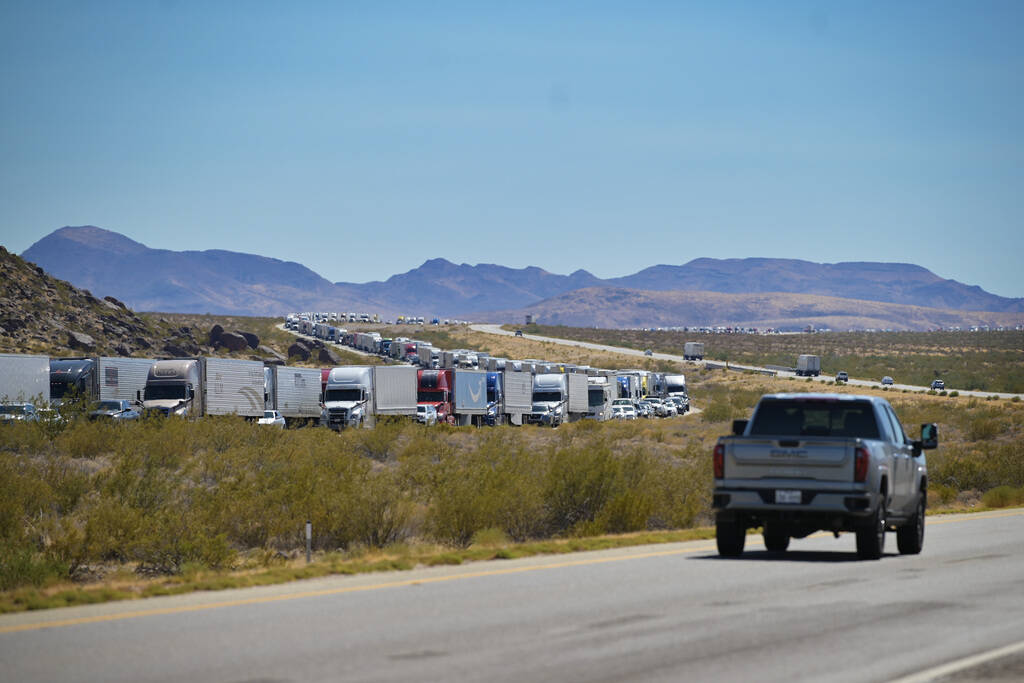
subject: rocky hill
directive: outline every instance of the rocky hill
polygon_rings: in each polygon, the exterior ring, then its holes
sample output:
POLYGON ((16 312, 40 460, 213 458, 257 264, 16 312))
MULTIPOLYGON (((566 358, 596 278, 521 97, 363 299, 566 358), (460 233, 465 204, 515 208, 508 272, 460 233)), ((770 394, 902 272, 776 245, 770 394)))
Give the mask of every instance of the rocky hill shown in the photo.
POLYGON ((0 353, 38 353, 53 356, 99 356, 177 357, 215 354, 283 363, 288 356, 297 356, 302 359, 333 361, 326 349, 300 345, 290 334, 271 340, 263 339, 246 329, 246 322, 229 319, 198 319, 168 314, 139 315, 111 295, 100 299, 87 290, 77 288, 65 281, 53 277, 41 268, 0 247, 0 270, 4 287, 0 291, 0 353))

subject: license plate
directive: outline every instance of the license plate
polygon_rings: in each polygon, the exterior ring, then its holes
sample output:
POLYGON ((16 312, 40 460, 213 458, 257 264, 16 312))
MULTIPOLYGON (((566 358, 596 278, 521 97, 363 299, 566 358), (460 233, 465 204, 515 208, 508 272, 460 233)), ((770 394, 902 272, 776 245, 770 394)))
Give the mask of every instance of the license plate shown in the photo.
POLYGON ((801 491, 797 490, 775 490, 775 504, 797 504, 801 503, 802 497, 801 491))

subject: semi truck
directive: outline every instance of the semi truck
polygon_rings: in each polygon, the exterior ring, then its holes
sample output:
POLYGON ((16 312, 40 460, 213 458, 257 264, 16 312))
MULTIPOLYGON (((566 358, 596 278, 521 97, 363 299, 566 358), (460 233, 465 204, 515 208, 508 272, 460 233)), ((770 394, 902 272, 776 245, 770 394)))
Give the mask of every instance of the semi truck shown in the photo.
POLYGON ((12 354, 0 354, 0 401, 9 402, 29 402, 40 401, 42 406, 50 403, 50 358, 44 355, 12 354))
POLYGON ((587 376, 588 388, 588 405, 587 418, 599 421, 605 421, 611 418, 611 403, 616 398, 615 389, 609 377, 601 376, 587 376))
POLYGON ((332 368, 328 374, 321 413, 321 424, 336 430, 358 426, 373 426, 380 416, 406 416, 415 418, 417 407, 417 380, 415 367, 397 366, 348 366, 332 368))
POLYGON ((578 373, 545 373, 534 375, 533 384, 532 411, 527 417, 528 422, 555 427, 563 423, 577 421, 588 413, 589 395, 586 375, 578 373))
POLYGON ((802 354, 798 356, 795 372, 796 376, 819 376, 821 369, 819 356, 807 354, 802 354))
POLYGON ((141 401, 150 367, 156 360, 152 359, 125 357, 111 357, 81 358, 51 358, 50 363, 50 393, 52 402, 57 405, 73 396, 91 401, 110 400, 141 401))
POLYGON ((431 405, 437 410, 437 422, 455 423, 453 397, 454 383, 453 370, 449 369, 417 370, 417 404, 422 405, 431 405))
POLYGON ((180 358, 155 361, 149 368, 143 395, 143 406, 146 411, 157 412, 166 416, 178 416, 195 418, 210 415, 237 415, 252 418, 262 417, 265 406, 265 375, 263 362, 221 358, 180 358))
POLYGON ((679 374, 666 374, 664 377, 664 387, 666 396, 680 396, 684 397, 688 396, 685 375, 679 374))
POLYGON ((626 371, 620 371, 615 373, 615 378, 619 386, 618 398, 625 398, 634 401, 639 400, 642 395, 642 389, 640 385, 639 376, 633 373, 626 371))
POLYGON ((704 342, 685 342, 684 347, 684 360, 702 360, 704 357, 704 342))
POLYGON ((324 392, 320 424, 335 430, 359 426, 374 426, 373 407, 373 389, 372 366, 346 366, 333 368, 329 370, 324 392))

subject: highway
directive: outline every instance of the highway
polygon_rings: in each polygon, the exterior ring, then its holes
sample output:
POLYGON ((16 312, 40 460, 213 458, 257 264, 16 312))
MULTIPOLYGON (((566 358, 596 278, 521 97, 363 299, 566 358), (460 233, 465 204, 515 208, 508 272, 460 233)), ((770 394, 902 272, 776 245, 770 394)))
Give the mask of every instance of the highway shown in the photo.
MULTIPOLYGON (((523 333, 522 338, 543 342, 553 343, 604 352, 608 352, 680 363, 703 365, 703 361, 687 361, 681 355, 677 355, 655 352, 649 357, 642 351, 624 347, 605 345, 587 342, 528 334, 523 333)), ((728 363, 727 369, 737 371, 769 372, 780 377, 796 377, 794 372, 772 370, 762 367, 728 363)), ((479 332, 513 337, 514 332, 503 329, 501 325, 493 324, 474 324, 470 327, 479 332)), ((1023 394, 962 390, 958 389, 959 394, 965 396, 985 397, 994 396, 1004 399, 1010 399, 1016 396, 1024 399, 1023 394)), ((881 386, 879 380, 856 379, 851 377, 847 384, 853 386, 867 386, 877 388, 881 386)), ((928 391, 929 387, 901 384, 893 384, 890 390, 897 391, 928 391)), ((812 380, 825 383, 834 382, 835 377, 830 375, 820 375, 812 380)), ((725 367, 721 362, 708 361, 714 366, 725 367)), ((956 387, 947 387, 950 391, 956 387)))
POLYGON ((255 683, 294 681, 773 681, 812 680, 843 681, 936 680, 944 676, 971 681, 959 667, 973 665, 973 672, 998 671, 1009 681, 1024 674, 1024 509, 929 518, 924 552, 917 556, 897 556, 893 534, 887 540, 888 554, 879 561, 857 561, 853 535, 819 535, 794 541, 788 554, 768 555, 757 536, 748 538, 748 552, 738 559, 718 558, 713 542, 705 541, 415 570, 411 572, 327 578, 275 586, 0 616, 0 678, 5 681, 175 681, 255 683), (964 659, 1001 648, 999 659, 964 659))

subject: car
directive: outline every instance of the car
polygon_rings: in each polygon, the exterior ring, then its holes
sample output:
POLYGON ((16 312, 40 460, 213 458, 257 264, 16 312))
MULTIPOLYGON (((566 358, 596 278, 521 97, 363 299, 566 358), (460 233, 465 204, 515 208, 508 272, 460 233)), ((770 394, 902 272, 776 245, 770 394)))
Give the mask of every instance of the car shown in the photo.
POLYGON ((940 391, 945 390, 944 380, 940 379, 936 379, 931 382, 930 388, 933 390, 940 391))
POLYGON ((636 403, 635 410, 640 417, 649 418, 656 416, 657 412, 655 406, 650 402, 645 400, 641 400, 636 403))
POLYGON ((517 329, 515 332, 515 336, 517 337, 521 337, 523 336, 523 332, 521 329, 517 329))
POLYGON ((884 376, 881 381, 881 384, 885 386, 889 386, 894 385, 894 379, 890 376, 884 376))
POLYGON ((7 423, 21 421, 38 421, 38 415, 34 404, 30 403, 19 402, 17 403, 8 403, 0 404, 0 422, 7 423))
POLYGON ((644 355, 647 356, 653 356, 653 352, 651 349, 647 349, 644 351, 644 355))
POLYGON ((665 417, 669 414, 668 409, 661 399, 657 397, 646 397, 646 395, 642 401, 647 403, 652 407, 654 416, 661 417, 665 417))
POLYGON ((136 420, 140 418, 142 413, 141 406, 137 405, 133 402, 125 399, 113 399, 111 400, 102 400, 97 403, 95 409, 89 412, 88 417, 90 420, 109 419, 117 422, 124 421, 136 420))
POLYGON ((427 425, 433 425, 437 423, 437 414, 436 407, 431 405, 417 405, 417 421, 427 425))
POLYGON ((612 415, 613 419, 632 420, 637 420, 637 412, 633 405, 629 404, 612 405, 612 415))
POLYGON ((847 371, 840 371, 836 373, 835 380, 837 382, 844 382, 844 383, 849 381, 849 377, 847 371))
POLYGON ((274 426, 280 428, 284 428, 286 425, 286 421, 279 411, 275 410, 265 410, 262 417, 257 420, 258 424, 261 425, 274 426))
POLYGON ((689 410, 689 400, 687 396, 674 395, 666 398, 666 401, 673 403, 676 408, 677 414, 686 414, 689 410))

